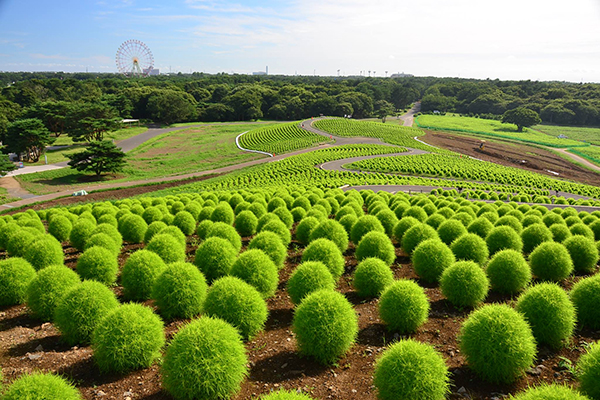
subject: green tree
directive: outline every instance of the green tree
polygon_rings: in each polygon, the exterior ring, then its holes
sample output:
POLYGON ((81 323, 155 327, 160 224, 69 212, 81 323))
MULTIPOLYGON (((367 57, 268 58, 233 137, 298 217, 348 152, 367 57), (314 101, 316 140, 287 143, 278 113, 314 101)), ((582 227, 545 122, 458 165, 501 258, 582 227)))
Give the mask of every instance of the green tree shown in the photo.
POLYGON ((502 117, 502 123, 508 123, 517 125, 517 131, 522 132, 524 127, 528 127, 540 123, 541 121, 539 114, 536 112, 527 108, 520 107, 515 109, 506 111, 502 117))
POLYGON ((168 125, 173 123, 186 121, 195 115, 195 109, 196 101, 193 96, 185 92, 172 90, 162 90, 151 95, 148 100, 147 109, 149 116, 155 121, 159 121, 168 125))
POLYGON ((63 101, 48 101, 35 104, 26 111, 26 116, 30 118, 37 118, 41 120, 49 131, 53 132, 58 137, 65 132, 66 124, 66 116, 70 111, 74 103, 63 101))
POLYGON ((106 132, 116 130, 121 127, 121 119, 114 108, 101 103, 76 103, 66 116, 66 126, 69 135, 76 142, 89 141, 87 142, 102 140, 106 132))
POLYGON ((385 100, 377 100, 374 105, 376 112, 377 116, 382 119, 382 123, 385 123, 387 116, 390 115, 394 114, 395 110, 395 109, 394 105, 389 102, 385 100))
POLYGON ((16 169, 17 168, 15 164, 11 161, 10 160, 8 155, 6 155, 2 154, 1 156, 0 154, 0 176, 4 176, 7 173, 16 169))
POLYGON ((66 155, 71 160, 67 164, 72 168, 85 172, 89 171, 93 172, 98 176, 104 173, 114 173, 122 171, 126 164, 124 152, 109 140, 91 142, 88 147, 82 152, 66 155))
POLYGON ((46 146, 52 144, 57 138, 52 137, 50 131, 46 128, 41 120, 34 118, 27 119, 20 119, 8 124, 5 135, 2 137, 2 141, 5 146, 5 152, 9 152, 16 153, 21 160, 23 153, 27 161, 34 162, 38 161, 46 146))

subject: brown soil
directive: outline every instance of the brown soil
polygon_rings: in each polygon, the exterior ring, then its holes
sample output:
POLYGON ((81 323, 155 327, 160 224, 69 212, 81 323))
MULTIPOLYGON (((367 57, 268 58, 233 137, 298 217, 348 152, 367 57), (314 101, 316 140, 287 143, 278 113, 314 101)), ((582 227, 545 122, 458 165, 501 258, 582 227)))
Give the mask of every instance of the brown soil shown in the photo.
POLYGON ((484 149, 479 149, 482 139, 467 136, 431 131, 425 131, 428 133, 421 139, 432 145, 484 160, 503 165, 521 168, 553 177, 558 177, 600 187, 600 173, 593 172, 570 162, 546 150, 524 144, 506 143, 495 139, 491 141, 486 139, 484 149), (551 173, 546 170, 557 172, 559 176, 551 173))
MULTIPOLYGON (((296 341, 291 328, 293 306, 285 289, 287 279, 300 261, 302 246, 293 241, 285 268, 280 273, 280 283, 276 295, 268 301, 270 315, 264 331, 246 345, 249 361, 250 373, 235 400, 250 399, 280 388, 299 390, 310 394, 316 399, 376 399, 376 391, 372 383, 373 365, 387 345, 405 336, 388 332, 378 317, 377 299, 362 299, 352 290, 351 277, 356 264, 353 247, 346 252, 346 272, 340 280, 338 288, 354 306, 359 318, 359 331, 357 342, 339 362, 332 366, 323 366, 296 353, 296 341)), ((81 391, 85 399, 172 399, 161 388, 159 366, 155 364, 149 368, 124 375, 101 374, 93 361, 93 352, 89 346, 69 346, 61 342, 59 333, 52 323, 42 323, 28 317, 26 305, 0 308, 0 361, 5 377, 5 383, 9 383, 22 374, 36 370, 57 372, 71 379, 81 391)), ((431 344, 443 355, 451 372, 452 386, 451 399, 465 398, 482 399, 501 398, 543 381, 576 384, 576 379, 566 367, 570 361, 574 366, 587 344, 600 339, 600 332, 578 331, 569 346, 556 352, 541 346, 534 368, 512 385, 492 385, 481 380, 469 370, 459 349, 457 337, 461 324, 471 310, 456 309, 445 299, 436 285, 420 282, 404 253, 397 249, 397 260, 392 267, 396 278, 415 279, 425 290, 431 304, 430 318, 418 331, 408 337, 431 344)), ((79 252, 65 244, 66 265, 74 269, 79 252)), ((166 323, 167 339, 171 338, 187 321, 177 320, 166 323)), ((125 245, 119 260, 122 266, 130 253, 144 245, 125 245)), ((192 260, 199 239, 193 236, 188 238, 188 262, 192 260)), ((491 293, 486 303, 513 302, 510 298, 491 293)), ((579 277, 565 281, 565 287, 570 287, 579 277)), ((118 286, 113 289, 119 297, 122 293, 122 288, 118 286)), ((249 238, 244 238, 245 247, 249 238)))

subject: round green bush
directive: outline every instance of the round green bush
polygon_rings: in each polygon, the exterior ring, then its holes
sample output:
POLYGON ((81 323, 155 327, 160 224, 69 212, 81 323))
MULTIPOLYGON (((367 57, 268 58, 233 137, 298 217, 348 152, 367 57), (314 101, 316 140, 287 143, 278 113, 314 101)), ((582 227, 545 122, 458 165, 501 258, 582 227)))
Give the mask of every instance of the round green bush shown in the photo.
POLYGON ((281 222, 280 218, 276 215, 272 213, 269 213, 264 215, 258 219, 257 231, 260 232, 267 223, 274 221, 279 221, 281 222))
POLYGON ((306 216, 307 212, 304 208, 298 207, 296 207, 291 210, 290 211, 293 217, 294 222, 300 222, 306 216))
POLYGON ((600 240, 600 220, 597 220, 588 225, 594 234, 594 240, 596 240, 596 241, 600 240))
POLYGON ((167 227, 160 231, 159 234, 166 234, 171 236, 176 239, 183 248, 186 249, 187 245, 187 241, 186 237, 183 233, 178 227, 174 226, 167 226, 167 227))
POLYGON ((322 238, 323 239, 317 239, 311 242, 305 249, 302 255, 302 262, 313 261, 319 261, 325 264, 336 281, 340 278, 344 271, 345 260, 339 248, 330 240, 322 238))
POLYGON ((430 305, 424 290, 418 284, 413 281, 407 280, 400 280, 394 282, 387 286, 381 294, 379 305, 379 312, 381 319, 387 326, 390 331, 396 331, 402 334, 414 332, 423 324, 427 321, 430 305))
POLYGON ((575 310, 573 305, 566 292, 559 285, 552 283, 541 283, 527 289, 524 293, 519 296, 516 306, 516 310, 523 314, 526 320, 530 324, 534 337, 538 343, 546 344, 554 348, 558 348, 565 344, 571 336, 575 327, 575 310))
POLYGON ((309 211, 311 207, 311 203, 310 202, 306 197, 302 196, 295 199, 292 205, 293 208, 300 207, 304 209, 305 211, 309 211))
POLYGON ((6 249, 8 245, 8 243, 13 234, 21 230, 21 228, 18 224, 11 222, 0 227, 0 248, 2 249, 6 249))
POLYGON ((377 219, 380 221, 384 228, 387 236, 391 237, 393 233, 393 227, 397 224, 398 220, 394 212, 387 208, 378 212, 376 215, 377 219))
POLYGON ((398 223, 394 226, 393 233, 393 237, 401 244, 403 237, 407 230, 416 225, 421 224, 418 220, 412 217, 404 217, 398 221, 398 223))
POLYGON ((508 294, 516 294, 525 288, 530 282, 532 278, 531 270, 527 262, 521 253, 511 249, 506 249, 498 252, 493 256, 488 265, 486 270, 492 289, 498 292, 508 294))
POLYGON ((78 259, 76 269, 78 274, 84 279, 89 279, 97 281, 107 285, 111 285, 115 283, 117 279, 118 267, 117 257, 111 251, 99 246, 95 246, 84 251, 78 259))
POLYGON ((188 236, 193 234, 195 230, 196 226, 196 221, 193 215, 186 211, 179 211, 175 216, 173 220, 172 225, 178 227, 182 231, 184 235, 188 236))
POLYGON ((574 285, 570 293, 570 296, 576 309, 577 315, 577 320, 580 325, 586 327, 596 330, 600 329, 600 307, 597 306, 600 304, 600 275, 594 275, 594 276, 582 279, 574 285))
POLYGON ((572 235, 580 235, 585 237, 591 240, 594 240, 594 234, 592 230, 586 225, 582 223, 579 223, 572 225, 569 229, 572 235))
POLYGON ((358 295, 362 297, 377 297, 382 293, 384 289, 394 281, 394 277, 393 273, 387 264, 379 258, 367 258, 359 263, 354 273, 353 281, 353 285, 356 290, 358 295))
POLYGON ((289 278, 287 284, 287 290, 292 302, 296 305, 300 303, 304 297, 313 292, 323 289, 335 290, 335 281, 326 265, 321 262, 315 261, 309 261, 299 265, 289 278))
POLYGON ((36 272, 32 265, 27 260, 20 258, 14 257, 0 260, 0 306, 4 306, 20 304, 26 302, 28 286, 36 278, 36 272))
POLYGON ((45 268, 39 271, 35 277, 28 285, 26 294, 28 307, 33 316, 43 321, 51 321, 57 304, 64 294, 72 288, 81 282, 79 276, 72 270, 62 265, 53 265, 45 268))
POLYGON ((236 216, 234 224, 236 230, 240 236, 245 237, 251 236, 255 234, 257 230, 258 219, 250 210, 246 210, 241 212, 236 216))
POLYGON ((72 246, 78 250, 83 251, 87 240, 97 225, 87 219, 81 219, 74 223, 69 235, 69 240, 72 246))
POLYGON ((287 256, 287 249, 277 234, 269 231, 265 231, 256 235, 250 242, 247 249, 259 249, 265 252, 271 259, 279 269, 282 269, 287 256))
POLYGON ((28 227, 22 227, 12 234, 9 239, 7 245, 7 252, 9 256, 14 257, 22 257, 24 258, 31 243, 37 238, 42 236, 42 234, 34 228, 28 227))
POLYGON ((270 231, 278 235, 282 242, 286 247, 290 244, 291 240, 291 235, 290 231, 283 222, 279 221, 271 221, 263 226, 260 232, 270 231))
POLYGON ((272 297, 277 289, 279 279, 277 267, 267 254, 258 249, 250 249, 241 254, 233 264, 231 268, 230 274, 239 278, 251 285, 259 291, 264 298, 272 297))
MULTIPOLYGON (((437 213, 435 213, 426 219, 425 223, 430 226, 437 230, 441 224, 447 220, 447 219, 444 215, 437 213)), ((393 229, 392 231, 392 236, 393 234, 393 229)))
POLYGON ((497 226, 490 232, 486 238, 486 243, 488 247, 490 256, 502 250, 511 249, 521 252, 523 247, 523 242, 519 234, 515 230, 508 226, 497 226))
POLYGON ((64 262, 64 255, 61 243, 52 235, 41 235, 33 240, 26 248, 24 255, 24 257, 36 270, 40 270, 51 265, 62 265, 64 262))
POLYGON ((568 238, 572 236, 571 232, 568 227, 564 224, 554 224, 549 227, 550 232, 551 231, 553 239, 555 242, 562 243, 568 238))
POLYGON ((457 220, 461 222, 463 226, 467 226, 471 224, 474 220, 476 216, 465 211, 460 211, 462 212, 458 212, 449 218, 451 219, 449 220, 457 220))
POLYGON ((565 224, 564 219, 559 215, 553 212, 547 212, 542 218, 543 223, 548 227, 550 227, 555 224, 565 224))
POLYGON ((471 233, 467 233, 455 240, 450 247, 457 260, 473 261, 482 266, 487 262, 489 255, 487 244, 480 236, 471 233))
POLYGON ((356 248, 355 256, 358 261, 361 261, 371 257, 375 257, 384 261, 388 266, 392 265, 396 258, 395 248, 388 236, 384 233, 376 231, 371 231, 364 235, 356 248))
POLYGON ((197 217, 198 222, 201 222, 207 220, 211 220, 211 216, 214 210, 214 206, 210 206, 205 203, 204 207, 202 209, 198 215, 198 219, 197 217))
POLYGON ((462 325, 459 337, 459 345, 469 367, 484 380, 494 383, 512 383, 527 370, 533 364, 536 353, 536 344, 531 329, 522 315, 507 305, 500 305, 494 304, 484 306, 470 314, 466 321, 462 325))
POLYGON ((348 351, 356 339, 358 332, 358 318, 350 302, 341 294, 331 290, 326 289, 313 292, 305 297, 298 306, 294 314, 292 328, 296 336, 299 352, 304 355, 312 357, 322 364, 331 364, 348 351))
POLYGON ((421 242, 431 239, 439 239, 439 237, 435 229, 434 229, 428 225, 421 223, 413 226, 406 231, 402 237, 402 248, 406 253, 411 254, 421 242))
POLYGON ((181 262, 167 265, 164 270, 156 279, 152 287, 151 295, 159 309, 161 315, 166 319, 179 318, 192 318, 202 312, 208 286, 203 274, 192 264, 181 262))
POLYGON ((153 237, 146 247, 147 250, 157 254, 166 264, 177 262, 184 262, 186 257, 185 249, 178 240, 171 235, 164 233, 160 233, 153 236, 153 237))
POLYGON ((147 224, 152 224, 152 223, 157 221, 161 221, 163 217, 163 212, 157 207, 152 206, 145 209, 143 213, 141 215, 147 224))
POLYGON ((284 223, 287 229, 291 229, 293 225, 294 221, 293 215, 291 213, 286 207, 280 207, 272 211, 272 213, 278 216, 280 220, 284 223))
POLYGON ((135 252, 128 258, 123 267, 121 276, 121 280, 124 291, 124 295, 127 299, 134 300, 146 300, 150 298, 153 285, 158 277, 165 269, 166 265, 162 258, 154 252, 144 249, 135 252))
POLYGON ((95 246, 102 247, 108 250, 117 257, 120 254, 121 246, 116 244, 115 240, 107 234, 103 233, 96 233, 89 237, 87 241, 86 240, 85 250, 95 246))
POLYGON ((374 384, 378 390, 378 398, 384 400, 443 400, 449 392, 449 371, 442 356, 430 345, 411 339, 398 341, 386 349, 376 362, 374 374, 374 384))
POLYGON ((600 399, 600 342, 597 342, 591 346, 586 354, 582 355, 577 364, 579 371, 578 379, 579 379, 581 391, 593 399, 600 399))
POLYGON ((214 209, 211 214, 210 219, 214 222, 222 222, 232 226, 235 216, 232 207, 228 203, 224 202, 220 202, 214 209))
POLYGON ((243 338, 247 340, 251 339, 263 329, 268 316, 268 311, 266 303, 261 294, 252 286, 239 278, 231 276, 227 276, 216 280, 208 290, 204 304, 204 313, 209 316, 218 317, 231 324, 239 330, 243 338))
POLYGON ((48 233, 55 237, 55 238, 61 242, 68 241, 73 225, 70 220, 66 217, 61 215, 57 215, 52 218, 48 225, 48 233))
POLYGON ((535 249, 529 256, 532 274, 542 280, 549 281, 560 281, 566 278, 572 273, 574 266, 568 251, 566 247, 560 243, 550 242, 544 242, 535 249))
POLYGON ((201 317, 186 325, 176 333, 166 350, 163 363, 161 367, 163 385, 168 393, 178 400, 195 399, 215 400, 229 398, 236 392, 240 390, 240 385, 248 373, 248 362, 244 345, 237 330, 229 324, 218 318, 201 317))
POLYGON ((371 215, 366 215, 359 217, 353 226, 350 235, 352 242, 357 245, 359 244, 361 239, 365 234, 369 232, 374 231, 385 233, 385 229, 379 220, 375 216, 371 215))
POLYGON ((445 221, 437 228, 437 232, 439 237, 445 244, 449 245, 455 240, 461 236, 467 233, 467 230, 463 224, 459 221, 455 219, 450 219, 445 221))
POLYGON ((522 231, 521 236, 523 243, 523 252, 527 254, 531 253, 537 246, 544 242, 553 241, 553 236, 551 230, 541 223, 530 225, 522 231))
POLYGON ((342 218, 347 215, 353 215, 358 218, 358 216, 356 212, 353 207, 352 207, 348 205, 341 207, 336 214, 336 215, 335 219, 339 221, 342 218))
POLYGON ((278 197, 274 197, 268 202, 267 207, 268 212, 271 212, 276 209, 282 207, 287 207, 286 203, 282 198, 278 197))
POLYGON ((157 234, 167 227, 167 224, 161 221, 155 221, 150 224, 147 229, 144 238, 144 243, 149 243, 153 236, 157 234))
POLYGON ((309 239, 309 243, 317 239, 322 238, 328 239, 334 242, 338 247, 342 253, 346 251, 349 244, 348 235, 345 229, 341 223, 334 220, 329 219, 324 221, 312 230, 309 239))
POLYGON ((44 400, 48 399, 73 400, 81 400, 82 398, 78 389, 62 378, 57 375, 40 373, 35 373, 23 375, 12 383, 4 393, 3 400, 44 400))
POLYGON ((55 309, 54 322, 56 326, 61 333, 63 339, 70 345, 85 344, 89 343, 93 332, 100 320, 113 309, 119 307, 119 303, 114 293, 102 283, 90 280, 82 283, 70 289, 59 301, 55 309))
POLYGON ((427 282, 438 282, 444 270, 453 264, 456 260, 453 251, 444 243, 438 239, 429 239, 420 243, 413 252, 411 259, 413 267, 418 276, 427 282))
POLYGON ((228 275, 235 260, 238 253, 231 243, 225 239, 218 237, 211 237, 204 241, 198 248, 195 253, 194 263, 204 275, 209 283, 223 276, 228 275))
POLYGON ((294 391, 288 391, 284 389, 280 389, 279 391, 275 392, 271 392, 270 394, 266 395, 260 397, 261 400, 313 400, 313 398, 305 394, 294 391))
POLYGON ((139 304, 129 303, 112 310, 100 320, 93 332, 91 345, 93 350, 94 358, 101 371, 121 373, 148 367, 161 355, 160 351, 165 343, 165 338, 163 322, 150 308, 139 304))
POLYGON ((521 234, 521 233, 523 229, 522 225, 518 218, 515 217, 511 215, 504 215, 496 221, 495 225, 496 227, 501 226, 508 226, 515 230, 516 233, 521 234))
POLYGON ((536 387, 531 387, 515 396, 510 397, 511 400, 590 400, 590 399, 574 390, 570 387, 557 384, 543 384, 536 387))
POLYGON ((352 215, 346 215, 339 220, 340 224, 343 226, 349 236, 350 233, 352 228, 358 219, 356 216, 352 215))
POLYGON ((210 220, 204 220, 197 224, 196 233, 200 240, 205 240, 207 237, 208 233, 212 227, 214 223, 210 220))
POLYGON ((402 213, 402 218, 411 217, 412 217, 423 223, 427 219, 428 215, 426 211, 421 207, 417 206, 412 206, 405 210, 403 214, 402 213))
POLYGON ((483 269, 477 264, 471 261, 459 261, 446 269, 442 274, 440 281, 440 287, 443 294, 452 304, 458 307, 473 307, 480 303, 486 298, 489 288, 489 281, 483 269))
POLYGON ((146 229, 147 231, 148 226, 142 217, 138 215, 133 214, 123 217, 120 221, 119 231, 122 236, 124 241, 131 243, 142 243, 145 237, 146 229))
POLYGON ((301 243, 307 245, 310 241, 310 237, 315 228, 320 225, 319 219, 312 217, 304 217, 296 227, 296 239, 301 243))
POLYGON ((586 237, 579 235, 574 235, 564 241, 564 245, 567 249, 570 255, 573 265, 575 271, 586 273, 593 272, 598 262, 599 258, 598 250, 594 241, 586 237))

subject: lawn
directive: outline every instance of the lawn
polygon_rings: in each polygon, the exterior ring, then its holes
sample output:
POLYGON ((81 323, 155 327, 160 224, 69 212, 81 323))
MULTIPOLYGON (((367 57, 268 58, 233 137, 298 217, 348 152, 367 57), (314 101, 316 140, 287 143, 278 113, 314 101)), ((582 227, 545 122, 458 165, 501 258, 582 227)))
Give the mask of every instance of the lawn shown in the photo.
POLYGON ((588 142, 596 145, 600 145, 600 127, 575 127, 567 126, 545 125, 537 125, 532 128, 534 129, 555 137, 562 134, 573 140, 588 142))
MULTIPOLYGON (((144 143, 127 154, 128 165, 122 173, 116 176, 116 179, 106 178, 102 181, 111 182, 140 180, 166 176, 179 175, 213 169, 265 157, 257 154, 241 152, 235 145, 235 137, 240 133, 253 128, 248 124, 223 126, 208 126, 167 133, 159 136, 144 143)), ((31 174, 19 175, 17 178, 25 189, 36 194, 43 194, 81 187, 102 182, 92 182, 89 175, 82 174, 68 168, 31 174)))
POLYGON ((496 120, 454 116, 421 115, 416 119, 417 125, 421 128, 436 130, 465 132, 488 136, 553 147, 561 148, 582 146, 586 146, 587 144, 574 140, 568 139, 559 139, 554 136, 531 129, 525 128, 524 132, 520 133, 516 131, 516 126, 512 124, 504 124, 496 120))

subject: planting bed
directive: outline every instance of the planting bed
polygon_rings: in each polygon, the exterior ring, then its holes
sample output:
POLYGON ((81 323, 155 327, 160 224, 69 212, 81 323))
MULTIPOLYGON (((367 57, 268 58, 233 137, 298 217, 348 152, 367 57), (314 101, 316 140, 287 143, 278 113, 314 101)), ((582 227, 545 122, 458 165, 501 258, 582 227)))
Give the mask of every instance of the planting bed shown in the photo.
MULTIPOLYGON (((395 280, 414 280, 424 292, 429 302, 429 319, 412 333, 402 335, 388 330, 380 317, 377 298, 360 298, 353 287, 353 275, 360 258, 355 243, 335 240, 344 251, 344 271, 335 288, 351 303, 358 318, 358 334, 355 344, 333 364, 324 365, 298 353, 298 343, 292 328, 295 308, 286 289, 287 281, 302 261, 306 246, 296 240, 296 223, 290 229, 292 240, 287 249, 287 257, 280 272, 276 294, 266 300, 269 313, 264 330, 245 343, 249 372, 234 399, 251 399, 281 388, 303 391, 316 399, 376 399, 377 391, 373 383, 374 363, 391 343, 407 337, 431 345, 441 354, 450 372, 452 399, 468 397, 478 399, 502 398, 543 382, 557 382, 577 386, 574 368, 591 343, 600 340, 600 331, 579 326, 566 346, 559 349, 538 345, 536 359, 513 384, 494 384, 483 380, 468 367, 457 339, 461 327, 473 309, 456 307, 445 297, 437 283, 429 283, 419 278, 405 249, 408 242, 397 240, 398 235, 415 235, 396 226, 396 216, 424 220, 430 214, 445 218, 456 214, 455 220, 468 226, 475 215, 499 213, 506 216, 495 225, 510 225, 509 231, 522 229, 519 218, 525 223, 524 213, 533 218, 537 213, 531 207, 499 202, 493 205, 446 197, 376 194, 365 190, 361 196, 352 191, 344 193, 339 190, 325 192, 293 187, 291 191, 281 188, 275 196, 270 192, 242 192, 243 196, 220 193, 187 194, 159 199, 143 198, 140 202, 127 199, 111 204, 78 206, 71 211, 89 220, 88 210, 100 217, 102 209, 116 211, 121 207, 124 219, 134 211, 148 219, 157 217, 149 212, 152 206, 168 205, 175 214, 185 205, 196 201, 197 207, 186 208, 198 215, 212 207, 208 202, 218 198, 238 206, 245 199, 250 204, 266 202, 275 220, 287 221, 286 209, 301 208, 324 221, 323 211, 337 203, 347 201, 348 206, 331 210, 330 219, 343 209, 345 214, 367 212, 378 217, 360 218, 348 236, 358 241, 378 233, 387 242, 386 232, 393 237, 395 257, 390 267, 395 280), (387 232, 376 220, 393 228, 387 232), (357 197, 364 199, 363 207, 357 197), (267 199, 259 200, 266 193, 267 199)), ((172 399, 162 386, 160 362, 133 372, 119 374, 100 371, 94 360, 92 347, 85 345, 67 346, 53 322, 44 323, 31 317, 26 305, 0 307, 0 363, 6 385, 25 373, 39 370, 57 373, 71 380, 86 399, 172 399)), ((553 223, 566 224, 575 233, 588 234, 584 225, 591 226, 589 242, 594 246, 595 230, 600 230, 597 214, 580 214, 570 209, 561 211, 564 217, 549 211, 543 223, 549 226, 553 223)), ((82 253, 67 242, 62 243, 65 266, 79 271, 78 260, 82 253)), ((490 290, 483 304, 505 304, 514 307, 517 296, 503 295, 490 290)), ((134 252, 146 247, 142 244, 124 243, 117 258, 120 270, 134 252)), ((185 258, 193 264, 196 250, 203 241, 195 233, 186 237, 185 258)), ((590 273, 576 273, 558 282, 568 293, 579 280, 598 273, 595 265, 590 273)), ((167 344, 189 320, 177 319, 164 322, 167 344)), ((211 211, 210 218, 225 222, 224 227, 233 221, 227 212, 211 211)), ((120 278, 111 289, 123 304, 126 300, 120 278)), ((36 218, 25 213, 12 216, 33 226, 36 218)), ((242 237, 242 253, 247 250, 252 237, 242 237)), ((140 302, 158 312, 152 300, 140 302)), ((265 223, 264 230, 274 229, 273 222, 265 223)), ((458 240, 451 250, 460 255, 458 240)), ((487 264, 486 250, 479 263, 487 264)), ((173 224, 183 219, 184 214, 178 214, 173 224)), ((318 237, 330 235, 330 229, 320 233, 318 237)), ((0 260, 9 255, 2 250, 0 260)), ((42 220, 48 214, 41 212, 42 220)))

